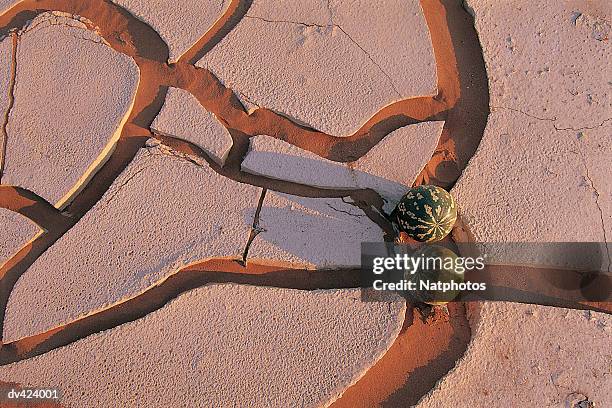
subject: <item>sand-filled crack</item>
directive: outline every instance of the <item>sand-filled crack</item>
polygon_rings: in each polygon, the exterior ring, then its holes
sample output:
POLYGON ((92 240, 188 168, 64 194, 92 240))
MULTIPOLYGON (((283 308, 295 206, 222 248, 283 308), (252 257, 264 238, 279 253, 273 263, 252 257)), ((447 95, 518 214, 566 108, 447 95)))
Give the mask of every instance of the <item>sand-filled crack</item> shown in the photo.
POLYGON ((244 17, 252 3, 252 0, 231 0, 225 11, 205 34, 187 51, 181 56, 177 62, 183 63, 194 64, 198 61, 220 41, 222 40, 225 35, 234 28, 237 23, 244 17))

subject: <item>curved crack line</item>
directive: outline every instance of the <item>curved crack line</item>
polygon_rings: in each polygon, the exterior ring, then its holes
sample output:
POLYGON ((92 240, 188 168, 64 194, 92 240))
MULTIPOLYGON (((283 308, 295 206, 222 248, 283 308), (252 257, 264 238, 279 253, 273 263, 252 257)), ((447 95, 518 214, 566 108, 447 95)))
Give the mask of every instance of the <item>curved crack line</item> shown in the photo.
POLYGON ((555 123, 558 119, 556 116, 551 118, 541 117, 531 114, 519 109, 507 107, 499 106, 491 106, 492 111, 499 110, 506 110, 516 112, 537 120, 544 121, 552 122, 552 125, 555 131, 567 131, 569 130, 574 131, 591 130, 596 129, 605 125, 608 121, 612 121, 612 118, 605 119, 599 123, 594 125, 579 127, 578 128, 572 127, 560 127, 555 123))
POLYGON ((365 215, 351 213, 350 211, 339 209, 335 207, 331 204, 330 203, 326 203, 328 207, 334 211, 342 213, 355 217, 362 217, 365 215))
POLYGON ((129 184, 133 179, 146 169, 146 167, 143 167, 137 170, 118 186, 117 187, 112 195, 106 200, 105 204, 109 204, 123 188, 129 184))
POLYGON ((389 74, 385 72, 382 68, 364 48, 348 34, 349 33, 340 26, 336 24, 334 26, 341 30, 353 44, 355 44, 368 58, 379 70, 386 78, 389 84, 398 97, 402 98, 403 96, 398 90, 389 74))
POLYGON ((506 110, 522 114, 531 118, 536 119, 542 121, 548 121, 553 122, 557 120, 557 117, 548 118, 542 117, 537 116, 526 112, 522 110, 514 108, 501 106, 491 106, 491 111, 494 112, 497 110, 506 110))
POLYGON ((59 26, 74 29, 83 33, 92 33, 99 39, 86 38, 85 34, 78 36, 73 32, 60 31, 59 34, 100 45, 110 46, 110 44, 105 40, 92 22, 79 16, 68 13, 64 13, 48 11, 37 15, 35 19, 31 21, 18 31, 18 36, 22 36, 26 34, 32 34, 43 29, 50 27, 55 27, 59 26), (35 20, 40 19, 39 22, 35 20))
MULTIPOLYGON (((247 102, 252 105, 257 107, 258 109, 262 107, 254 101, 247 95, 240 91, 237 91, 238 94, 247 102)), ((248 110, 248 107, 246 107, 244 108, 248 110)))
POLYGON ((596 129, 600 127, 603 127, 607 122, 612 120, 612 118, 607 118, 598 124, 590 126, 586 126, 578 128, 568 127, 564 128, 560 128, 555 124, 553 124, 553 125, 557 131, 561 131, 570 130, 574 131, 591 130, 596 129))

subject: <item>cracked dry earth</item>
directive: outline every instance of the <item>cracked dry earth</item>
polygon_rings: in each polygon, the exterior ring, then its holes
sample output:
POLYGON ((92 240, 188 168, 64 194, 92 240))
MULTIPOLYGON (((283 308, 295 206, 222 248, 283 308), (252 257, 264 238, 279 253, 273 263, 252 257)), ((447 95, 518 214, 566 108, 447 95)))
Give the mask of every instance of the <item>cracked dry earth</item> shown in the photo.
MULTIPOLYGON (((0 382, 61 388, 64 394, 60 406, 313 406, 353 407, 566 405, 578 397, 609 407, 612 387, 609 302, 570 304, 557 298, 544 305, 503 303, 451 304, 448 313, 424 319, 400 298, 386 293, 373 302, 361 302, 358 274, 361 242, 391 240, 394 232, 385 216, 412 184, 430 183, 453 189, 469 239, 491 241, 607 241, 612 235, 609 60, 610 9, 605 3, 506 1, 391 0, 373 9, 371 2, 342 0, 276 1, 147 1, 4 0, 0 20, 0 107, 3 111, 0 201, 0 260, 2 336, 0 382)), ((521 288, 511 275, 503 285, 521 288)))

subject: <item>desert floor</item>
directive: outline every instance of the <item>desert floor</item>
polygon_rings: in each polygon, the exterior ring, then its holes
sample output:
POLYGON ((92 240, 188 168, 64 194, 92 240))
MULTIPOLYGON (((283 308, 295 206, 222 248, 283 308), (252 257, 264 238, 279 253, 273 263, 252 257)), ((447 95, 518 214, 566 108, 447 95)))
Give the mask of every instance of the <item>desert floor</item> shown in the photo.
MULTIPOLYGON (((285 0, 156 0, 0 0, 0 320, 1 324, 0 381, 10 387, 56 387, 62 390, 62 407, 405 407, 612 406, 612 304, 607 300, 578 302, 554 296, 544 301, 455 302, 428 315, 390 292, 371 302, 362 302, 359 284, 360 242, 393 241, 395 231, 386 216, 412 185, 433 184, 449 189, 460 207, 460 220, 451 237, 458 242, 601 242, 609 268, 612 231, 612 69, 609 39, 612 10, 607 1, 457 0, 285 0)), ((519 269, 497 268, 500 287, 528 291, 519 269)), ((590 283, 599 290, 610 279, 590 283)))

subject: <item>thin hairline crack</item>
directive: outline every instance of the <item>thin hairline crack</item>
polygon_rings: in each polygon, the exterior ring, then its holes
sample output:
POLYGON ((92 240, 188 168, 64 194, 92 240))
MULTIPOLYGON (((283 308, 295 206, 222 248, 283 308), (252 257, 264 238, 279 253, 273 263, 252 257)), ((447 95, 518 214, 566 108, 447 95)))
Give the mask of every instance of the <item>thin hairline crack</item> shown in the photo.
POLYGON ((567 127, 563 128, 558 126, 555 122, 559 119, 555 116, 550 118, 537 116, 516 108, 507 107, 503 106, 490 106, 491 112, 495 112, 497 110, 505 110, 514 112, 522 114, 529 117, 540 121, 544 121, 551 122, 553 127, 557 131, 576 131, 591 130, 599 128, 604 126, 607 122, 612 121, 612 118, 607 118, 603 120, 597 124, 579 127, 578 128, 572 127, 567 127))

